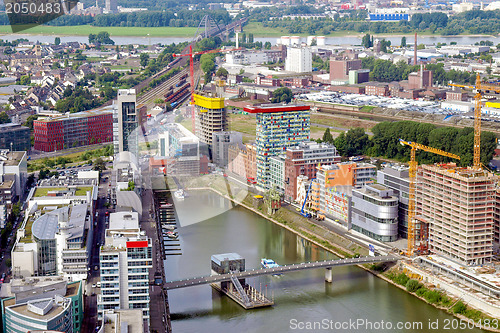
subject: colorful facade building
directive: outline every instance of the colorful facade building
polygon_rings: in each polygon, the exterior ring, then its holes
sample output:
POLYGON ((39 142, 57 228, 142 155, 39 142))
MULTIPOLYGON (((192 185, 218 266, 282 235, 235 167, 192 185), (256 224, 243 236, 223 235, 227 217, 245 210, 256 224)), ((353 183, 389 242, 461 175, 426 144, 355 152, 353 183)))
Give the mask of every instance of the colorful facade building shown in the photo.
POLYGON ((329 165, 321 165, 317 167, 316 179, 312 186, 309 200, 312 202, 311 209, 315 210, 320 217, 328 217, 348 226, 351 220, 351 216, 350 207, 351 203, 352 189, 356 187, 361 188, 363 185, 372 184, 376 173, 376 166, 366 163, 345 162, 329 165))
POLYGON ((256 140, 255 144, 256 150, 257 171, 256 180, 259 185, 265 188, 269 187, 270 167, 269 157, 284 153, 287 148, 296 146, 303 141, 309 141, 310 135, 310 107, 305 105, 294 105, 266 104, 268 105, 255 106, 243 108, 245 112, 256 114, 256 140))
POLYGON ((325 165, 329 165, 341 162, 341 156, 339 155, 335 146, 323 143, 317 143, 313 141, 300 142, 296 147, 291 147, 286 150, 285 157, 284 179, 283 179, 285 190, 285 199, 291 202, 296 199, 297 187, 297 182, 296 180, 299 175, 305 175, 308 179, 312 179, 316 178, 316 173, 318 164, 325 165))
POLYGON ((238 175, 245 178, 255 180, 256 178, 256 150, 255 145, 251 144, 247 144, 243 146, 237 145, 233 145, 228 147, 228 171, 238 175))
POLYGON ((50 117, 34 120, 33 124, 34 132, 34 149, 47 152, 88 145, 111 142, 113 141, 113 113, 111 107, 104 107, 104 108, 70 114, 58 117, 50 117))

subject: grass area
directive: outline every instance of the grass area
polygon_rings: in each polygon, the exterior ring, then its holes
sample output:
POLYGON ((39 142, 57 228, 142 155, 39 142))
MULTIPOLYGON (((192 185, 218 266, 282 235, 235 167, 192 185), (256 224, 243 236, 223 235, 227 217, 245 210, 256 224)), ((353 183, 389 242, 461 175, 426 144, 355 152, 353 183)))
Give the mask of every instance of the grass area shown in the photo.
MULTIPOLYGON (((69 26, 54 26, 38 25, 19 32, 21 34, 35 34, 60 36, 71 35, 79 35, 84 36, 93 33, 95 34, 101 31, 106 31, 112 36, 136 36, 145 37, 149 34, 150 37, 192 37, 196 31, 196 27, 98 27, 89 25, 69 26)), ((12 34, 12 30, 10 25, 2 25, 0 28, 0 34, 12 34)))
POLYGON ((250 22, 244 26, 243 29, 246 34, 253 33, 255 37, 271 37, 275 36, 279 37, 280 36, 290 34, 284 29, 265 27, 263 27, 262 23, 258 22, 250 22))
POLYGON ((370 130, 377 122, 373 121, 356 119, 339 117, 331 116, 323 114, 311 114, 311 123, 314 123, 328 126, 348 129, 356 127, 361 127, 366 130, 370 130))
POLYGON ((190 119, 186 119, 186 118, 180 122, 180 124, 190 131, 192 132, 193 131, 192 120, 190 119))
POLYGON ((245 143, 250 141, 255 140, 256 134, 256 122, 255 117, 250 115, 236 114, 229 114, 229 129, 232 131, 237 131, 243 133, 243 138, 245 143))
POLYGON ((48 195, 46 194, 50 191, 59 191, 64 190, 67 188, 61 187, 56 188, 52 187, 42 188, 38 187, 34 195, 34 197, 43 197, 48 195))
MULTIPOLYGON (((70 166, 74 165, 85 164, 88 160, 92 160, 92 161, 98 157, 105 157, 110 155, 106 153, 107 150, 112 152, 112 145, 108 145, 102 146, 101 144, 101 148, 79 152, 72 153, 68 149, 68 153, 62 156, 32 160, 28 162, 28 172, 31 172, 43 169, 54 169, 58 166, 70 166)), ((79 149, 82 147, 74 148, 75 149, 79 149)), ((94 148, 97 146, 93 146, 94 148)))
POLYGON ((21 238, 20 238, 19 242, 22 243, 28 243, 32 241, 32 226, 34 221, 34 217, 30 217, 27 222, 25 228, 25 236, 21 238))
POLYGON ((404 272, 397 269, 395 269, 383 274, 388 278, 397 284, 405 288, 408 292, 424 299, 426 302, 445 309, 449 314, 462 315, 472 320, 477 323, 482 322, 486 320, 490 322, 494 319, 479 310, 474 309, 464 303, 460 300, 453 299, 449 297, 443 292, 434 288, 433 286, 427 286, 421 283, 417 279, 413 279, 404 272))
POLYGON ((79 187, 76 189, 75 196, 82 196, 86 195, 87 191, 92 191, 92 187, 88 186, 90 187, 79 187))
POLYGON ((362 107, 358 110, 360 111, 363 112, 371 112, 375 107, 376 109, 376 106, 366 105, 362 107))
MULTIPOLYGON (((58 191, 65 190, 68 188, 62 187, 56 187, 58 188, 50 187, 44 188, 43 186, 42 188, 38 187, 34 195, 34 197, 40 197, 47 196, 48 192, 51 191, 58 191)), ((76 191, 75 192, 75 196, 82 196, 86 195, 87 191, 92 191, 92 187, 88 186, 86 187, 77 187, 76 191)))

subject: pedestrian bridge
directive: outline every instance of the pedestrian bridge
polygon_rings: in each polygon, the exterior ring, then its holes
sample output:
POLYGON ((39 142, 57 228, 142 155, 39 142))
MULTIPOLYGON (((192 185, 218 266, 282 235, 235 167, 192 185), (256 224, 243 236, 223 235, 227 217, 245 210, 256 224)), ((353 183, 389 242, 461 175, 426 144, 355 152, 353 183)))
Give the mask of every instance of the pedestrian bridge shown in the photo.
POLYGON ((356 265, 372 263, 397 261, 399 258, 395 256, 369 256, 364 257, 330 260, 285 265, 273 268, 267 268, 247 270, 241 272, 237 272, 217 275, 212 275, 171 281, 164 284, 165 288, 168 290, 226 281, 229 281, 235 278, 239 279, 243 279, 257 276, 281 274, 291 272, 309 269, 327 268, 325 279, 330 283, 332 279, 331 270, 334 267, 356 265))

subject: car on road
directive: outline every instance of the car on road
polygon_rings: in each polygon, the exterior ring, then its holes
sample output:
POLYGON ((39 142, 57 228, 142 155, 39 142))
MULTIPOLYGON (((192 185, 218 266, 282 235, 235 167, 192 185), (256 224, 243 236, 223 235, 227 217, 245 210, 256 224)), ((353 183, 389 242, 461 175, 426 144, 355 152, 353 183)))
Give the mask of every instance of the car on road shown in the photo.
POLYGON ((96 288, 97 287, 96 284, 92 284, 92 288, 96 288))

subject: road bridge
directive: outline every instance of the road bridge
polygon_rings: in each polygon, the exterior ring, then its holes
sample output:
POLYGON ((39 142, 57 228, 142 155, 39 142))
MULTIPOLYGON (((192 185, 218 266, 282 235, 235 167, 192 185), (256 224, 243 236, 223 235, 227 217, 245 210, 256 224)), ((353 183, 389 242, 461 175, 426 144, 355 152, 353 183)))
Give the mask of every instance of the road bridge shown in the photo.
POLYGON ((357 265, 370 263, 389 262, 400 260, 395 256, 370 256, 366 257, 330 260, 285 265, 273 268, 269 268, 255 269, 232 273, 197 277, 180 280, 171 281, 164 284, 164 287, 168 290, 226 281, 229 281, 235 278, 242 279, 258 276, 267 275, 273 275, 309 269, 314 269, 323 268, 327 269, 325 276, 326 282, 332 282, 332 273, 331 269, 335 267, 357 265))

